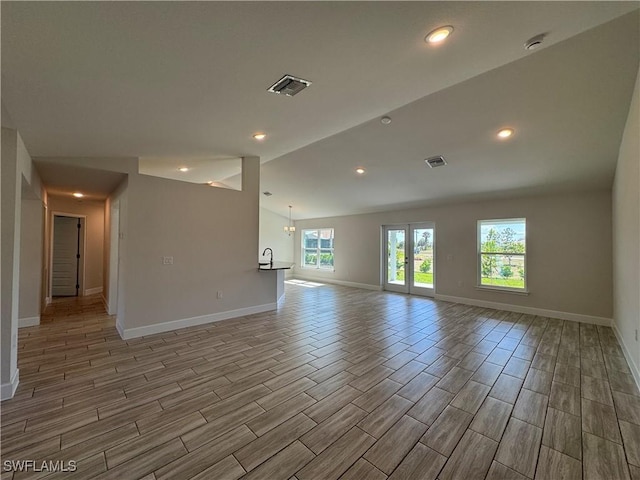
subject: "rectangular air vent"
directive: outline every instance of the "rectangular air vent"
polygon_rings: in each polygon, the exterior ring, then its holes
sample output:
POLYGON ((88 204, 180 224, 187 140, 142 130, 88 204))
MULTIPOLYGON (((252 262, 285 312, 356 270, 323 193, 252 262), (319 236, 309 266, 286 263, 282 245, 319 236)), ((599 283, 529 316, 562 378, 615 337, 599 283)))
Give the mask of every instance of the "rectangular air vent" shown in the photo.
POLYGON ((425 159, 426 164, 431 168, 433 168, 443 166, 447 164, 443 156, 436 156, 425 159))
POLYGON ((295 95, 310 85, 311 85, 311 82, 300 78, 295 77, 291 75, 285 75, 268 89, 269 92, 278 94, 282 94, 288 96, 293 96, 295 95))

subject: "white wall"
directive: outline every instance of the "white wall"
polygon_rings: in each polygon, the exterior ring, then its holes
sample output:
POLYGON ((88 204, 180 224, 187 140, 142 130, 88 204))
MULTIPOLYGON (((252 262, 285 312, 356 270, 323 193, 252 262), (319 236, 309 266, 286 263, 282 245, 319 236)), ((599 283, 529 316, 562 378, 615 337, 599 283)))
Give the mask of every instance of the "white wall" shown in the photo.
POLYGON ((104 217, 105 211, 105 202, 80 199, 55 195, 48 195, 48 210, 50 215, 57 213, 66 213, 86 216, 85 229, 85 251, 83 285, 84 291, 96 291, 103 288, 103 282, 105 223, 104 217))
POLYGON ((305 228, 331 227, 335 228, 335 272, 320 273, 316 270, 296 269, 296 276, 300 277, 369 285, 375 287, 381 286, 381 225, 434 221, 436 230, 436 294, 481 302, 490 302, 576 314, 595 322, 608 323, 612 316, 611 196, 608 190, 552 196, 513 198, 380 213, 301 221, 296 221, 295 259, 300 258, 300 231, 305 228), (512 218, 525 217, 527 221, 527 281, 530 292, 528 296, 477 289, 477 221, 483 219, 512 218))
MULTIPOLYGON (((288 218, 284 217, 264 208, 260 208, 259 248, 258 255, 261 255, 265 248, 270 247, 274 253, 274 261, 278 261, 294 263, 294 245, 295 235, 289 235, 284 231, 284 227, 288 225, 288 218)), ((287 270, 287 274, 291 271, 287 270)))
POLYGON ((625 352, 628 361, 633 371, 636 381, 640 386, 640 344, 637 337, 640 327, 640 141, 639 137, 640 127, 640 70, 639 72, 620 149, 613 189, 613 240, 614 318, 616 332, 625 352))

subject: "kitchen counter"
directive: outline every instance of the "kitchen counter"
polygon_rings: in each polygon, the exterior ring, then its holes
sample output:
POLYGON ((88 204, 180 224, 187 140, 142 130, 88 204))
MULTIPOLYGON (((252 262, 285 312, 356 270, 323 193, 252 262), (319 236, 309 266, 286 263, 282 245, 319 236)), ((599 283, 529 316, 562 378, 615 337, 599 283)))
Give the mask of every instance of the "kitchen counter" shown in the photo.
POLYGON ((276 297, 278 303, 284 296, 284 290, 285 270, 289 270, 295 265, 294 263, 274 261, 274 262, 270 264, 268 263, 264 265, 259 265, 258 269, 261 271, 270 271, 275 272, 276 290, 276 297))
POLYGON ((285 270, 290 269, 295 265, 294 263, 284 262, 280 262, 274 261, 273 264, 259 265, 259 270, 269 271, 274 270, 285 270))

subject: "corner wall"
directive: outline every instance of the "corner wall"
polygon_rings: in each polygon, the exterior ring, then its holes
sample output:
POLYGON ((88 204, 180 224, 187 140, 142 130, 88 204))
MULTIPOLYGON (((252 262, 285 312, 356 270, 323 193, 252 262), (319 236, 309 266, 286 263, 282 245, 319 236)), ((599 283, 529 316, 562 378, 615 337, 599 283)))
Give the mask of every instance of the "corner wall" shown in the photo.
POLYGON ((138 174, 136 158, 44 158, 40 160, 65 165, 128 173, 127 180, 110 201, 119 198, 119 267, 117 286, 117 314, 116 327, 123 338, 127 339, 269 310, 276 309, 277 293, 274 277, 258 270, 259 240, 259 196, 260 166, 258 157, 244 157, 243 162, 242 192, 138 174), (163 264, 164 257, 173 257, 173 263, 163 264))
POLYGON ((42 200, 38 198, 25 198, 24 193, 21 204, 21 236, 20 259, 19 306, 19 327, 33 326, 40 324, 41 302, 43 243, 43 220, 44 212, 42 200))
MULTIPOLYGON (((19 383, 19 371, 17 367, 17 336, 21 291, 21 242, 23 192, 30 192, 34 199, 42 196, 42 187, 40 179, 32 164, 32 160, 18 132, 13 129, 2 127, 2 147, 0 167, 1 191, 1 213, 0 217, 1 227, 1 272, 0 276, 1 320, 0 351, 0 400, 12 398, 19 383)), ((36 274, 32 277, 34 282, 23 286, 25 298, 33 299, 32 291, 39 292, 41 281, 36 274)), ((36 312, 39 307, 29 305, 36 312)))
POLYGON ((609 190, 561 195, 514 198, 361 215, 296 221, 295 259, 300 259, 300 235, 303 228, 333 227, 335 231, 335 273, 326 273, 296 267, 295 277, 332 281, 379 289, 381 285, 381 226, 429 221, 435 222, 436 252, 436 296, 441 299, 534 313, 609 325, 612 317, 612 287, 611 196, 609 190), (527 281, 530 295, 522 295, 477 289, 477 221, 483 219, 516 218, 527 218, 527 281))
POLYGON ((612 195, 613 201, 613 270, 614 292, 614 328, 630 365, 637 384, 640 385, 640 345, 638 338, 640 327, 640 141, 639 137, 640 127, 640 71, 639 71, 620 148, 612 195))

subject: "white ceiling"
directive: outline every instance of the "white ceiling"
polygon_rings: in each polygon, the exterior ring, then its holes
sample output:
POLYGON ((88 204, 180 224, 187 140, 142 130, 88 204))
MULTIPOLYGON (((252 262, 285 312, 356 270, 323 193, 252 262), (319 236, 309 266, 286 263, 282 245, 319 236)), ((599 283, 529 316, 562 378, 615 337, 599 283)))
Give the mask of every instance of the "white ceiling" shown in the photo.
POLYGON ((208 157, 254 155, 262 157, 262 189, 274 193, 262 205, 286 216, 289 203, 296 219, 373 211, 439 201, 509 193, 609 187, 638 65, 638 2, 2 2, 2 100, 32 156, 132 156, 176 159, 181 162, 208 157), (266 93, 266 89, 286 72, 314 82, 293 99, 266 93), (423 42, 424 35, 436 26, 451 24, 456 28, 449 41, 435 48, 423 42), (543 47, 533 53, 523 50, 525 40, 543 31, 548 34, 543 47), (434 170, 425 169, 423 158, 443 153, 450 165, 434 170), (495 130, 504 124, 516 128, 516 136, 507 142, 495 141, 495 130), (352 171, 358 164, 367 168, 367 175, 356 178, 352 171), (259 143, 250 136, 261 130, 269 136, 259 143), (386 113, 394 120, 385 127, 377 119, 386 113), (635 13, 598 27, 635 9, 635 13))

